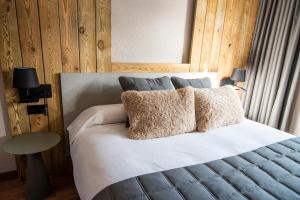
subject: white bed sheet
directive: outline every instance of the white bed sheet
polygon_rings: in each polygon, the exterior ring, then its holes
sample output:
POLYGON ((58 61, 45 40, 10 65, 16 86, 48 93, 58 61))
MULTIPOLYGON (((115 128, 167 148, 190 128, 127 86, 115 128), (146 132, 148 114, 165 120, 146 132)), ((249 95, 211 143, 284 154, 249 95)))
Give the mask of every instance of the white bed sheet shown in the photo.
POLYGON ((75 138, 70 147, 74 170, 74 175, 75 183, 81 199, 86 200, 92 199, 96 194, 107 186, 120 181, 133 177, 144 174, 197 164, 224 158, 230 156, 236 155, 287 139, 295 137, 289 134, 255 122, 246 120, 241 123, 217 129, 204 133, 197 132, 162 138, 146 140, 131 140, 127 138, 127 130, 123 123, 106 125, 97 125, 86 129, 74 135, 69 135, 75 138))

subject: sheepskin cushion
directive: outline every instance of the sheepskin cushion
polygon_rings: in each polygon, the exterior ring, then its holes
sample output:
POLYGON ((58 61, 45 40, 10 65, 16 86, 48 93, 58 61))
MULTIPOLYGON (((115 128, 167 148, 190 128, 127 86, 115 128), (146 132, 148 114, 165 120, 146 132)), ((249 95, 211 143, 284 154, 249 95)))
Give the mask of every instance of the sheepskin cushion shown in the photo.
POLYGON ((220 127, 238 123, 244 119, 244 111, 241 104, 239 97, 232 86, 225 86, 224 87, 209 89, 195 89, 195 104, 197 127, 198 131, 206 131, 220 127))
MULTIPOLYGON (((148 78, 140 78, 132 77, 120 76, 119 78, 119 82, 123 90, 123 91, 134 90, 141 91, 160 90, 167 90, 174 89, 173 84, 172 86, 171 80, 170 78, 166 76, 158 78, 152 78, 154 79, 148 78)), ((125 127, 127 128, 130 126, 130 122, 128 118, 127 117, 125 127)))
POLYGON ((188 87, 183 89, 173 90, 149 91, 131 91, 123 92, 121 96, 125 109, 129 117, 131 125, 129 128, 129 138, 134 139, 148 139, 169 136, 192 131, 196 129, 195 108, 194 88, 188 87))

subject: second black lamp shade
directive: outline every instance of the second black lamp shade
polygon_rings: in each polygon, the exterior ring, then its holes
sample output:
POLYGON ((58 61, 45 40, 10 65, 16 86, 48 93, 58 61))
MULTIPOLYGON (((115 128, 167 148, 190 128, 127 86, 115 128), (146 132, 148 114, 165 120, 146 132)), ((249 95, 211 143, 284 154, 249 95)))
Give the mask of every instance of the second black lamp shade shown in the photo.
POLYGON ((245 82, 245 77, 246 71, 245 69, 235 68, 232 73, 231 77, 229 78, 233 81, 238 82, 245 82))

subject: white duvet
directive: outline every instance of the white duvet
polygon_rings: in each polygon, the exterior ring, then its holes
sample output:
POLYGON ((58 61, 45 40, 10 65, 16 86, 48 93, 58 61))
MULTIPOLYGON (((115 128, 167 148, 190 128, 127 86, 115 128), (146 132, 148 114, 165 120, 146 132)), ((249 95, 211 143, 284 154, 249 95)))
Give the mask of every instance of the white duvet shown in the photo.
POLYGON ((146 140, 131 140, 127 138, 127 130, 123 123, 104 125, 96 125, 85 129, 78 132, 70 133, 72 140, 70 148, 74 169, 74 173, 75 183, 81 199, 86 200, 92 199, 99 191, 112 184, 129 178, 144 174, 160 171, 207 162, 218 159, 243 153, 248 151, 293 137, 292 135, 249 120, 246 120, 242 123, 217 129, 204 133, 197 132, 162 138, 146 140))

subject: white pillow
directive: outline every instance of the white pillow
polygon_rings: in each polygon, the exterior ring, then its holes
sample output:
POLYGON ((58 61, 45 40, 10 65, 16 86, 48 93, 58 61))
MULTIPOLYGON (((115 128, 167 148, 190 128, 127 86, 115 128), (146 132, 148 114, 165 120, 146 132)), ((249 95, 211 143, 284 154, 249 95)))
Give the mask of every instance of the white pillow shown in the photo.
POLYGON ((126 121, 127 116, 124 109, 123 104, 111 104, 109 105, 102 105, 91 107, 85 110, 69 125, 67 129, 70 135, 70 143, 71 141, 72 143, 71 138, 75 138, 76 134, 89 127, 91 127, 95 125, 112 124, 117 123, 122 123, 126 121))

